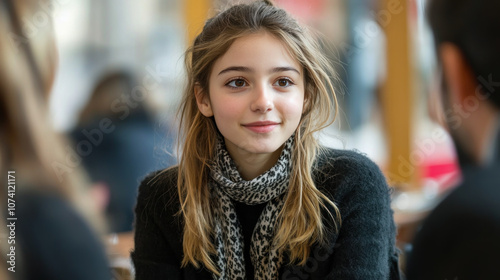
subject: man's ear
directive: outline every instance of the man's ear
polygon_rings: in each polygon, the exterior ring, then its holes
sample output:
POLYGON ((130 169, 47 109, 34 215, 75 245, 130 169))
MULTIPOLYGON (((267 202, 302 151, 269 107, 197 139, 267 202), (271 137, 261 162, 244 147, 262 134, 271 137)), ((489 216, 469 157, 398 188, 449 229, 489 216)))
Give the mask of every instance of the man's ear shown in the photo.
POLYGON ((198 108, 200 111, 204 116, 209 117, 213 116, 213 112, 211 106, 211 105, 208 94, 204 92, 200 85, 198 84, 194 85, 195 96, 198 108))
POLYGON ((470 66, 462 52, 457 46, 451 43, 444 43, 439 46, 439 54, 441 58, 444 77, 449 91, 451 104, 462 104, 467 97, 475 94, 475 89, 477 83, 473 72, 470 66))

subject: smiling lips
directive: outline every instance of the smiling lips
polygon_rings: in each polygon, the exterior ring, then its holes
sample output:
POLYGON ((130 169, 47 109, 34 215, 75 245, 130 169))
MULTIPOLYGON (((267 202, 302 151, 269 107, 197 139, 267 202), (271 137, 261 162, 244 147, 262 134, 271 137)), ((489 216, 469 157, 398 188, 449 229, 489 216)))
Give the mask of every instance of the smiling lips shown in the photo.
POLYGON ((280 124, 280 123, 269 121, 260 121, 241 125, 248 129, 256 133, 266 133, 270 132, 276 127, 280 124))

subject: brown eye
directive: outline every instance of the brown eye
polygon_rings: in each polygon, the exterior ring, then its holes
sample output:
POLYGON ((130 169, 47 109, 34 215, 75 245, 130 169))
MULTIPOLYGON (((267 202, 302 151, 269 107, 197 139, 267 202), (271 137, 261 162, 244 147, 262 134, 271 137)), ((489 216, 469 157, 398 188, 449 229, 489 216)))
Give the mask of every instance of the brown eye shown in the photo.
POLYGON ((282 78, 284 79, 280 79, 274 84, 280 87, 287 87, 292 85, 292 82, 290 80, 286 79, 282 78))
POLYGON ((235 79, 233 80, 228 83, 227 82, 227 86, 235 88, 238 88, 246 86, 246 81, 242 79, 235 79))
POLYGON ((241 80, 236 80, 235 82, 235 86, 240 87, 244 86, 245 84, 245 82, 244 81, 240 79, 241 80))

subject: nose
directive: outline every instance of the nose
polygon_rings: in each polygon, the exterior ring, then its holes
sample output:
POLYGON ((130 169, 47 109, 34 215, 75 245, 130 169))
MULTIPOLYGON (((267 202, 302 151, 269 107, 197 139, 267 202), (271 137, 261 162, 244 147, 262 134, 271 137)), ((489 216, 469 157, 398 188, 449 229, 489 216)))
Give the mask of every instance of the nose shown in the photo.
POLYGON ((254 99, 252 101, 251 106, 251 110, 255 112, 259 112, 264 113, 273 110, 274 106, 272 95, 272 93, 270 89, 263 85, 255 89, 254 95, 254 99))

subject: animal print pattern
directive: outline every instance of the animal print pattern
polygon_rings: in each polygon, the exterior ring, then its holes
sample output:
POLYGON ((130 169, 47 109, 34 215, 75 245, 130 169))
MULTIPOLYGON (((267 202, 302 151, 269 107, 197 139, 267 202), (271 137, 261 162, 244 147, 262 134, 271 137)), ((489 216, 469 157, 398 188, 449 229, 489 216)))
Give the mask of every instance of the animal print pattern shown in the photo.
POLYGON ((212 167, 210 184, 215 202, 215 238, 214 242, 217 252, 217 258, 216 263, 219 269, 220 276, 213 274, 213 278, 217 280, 230 279, 246 279, 244 252, 244 241, 242 231, 232 200, 238 201, 251 205, 267 203, 255 227, 251 240, 250 255, 255 271, 255 279, 278 279, 278 271, 283 261, 283 257, 277 251, 272 249, 270 243, 274 236, 274 230, 277 216, 284 203, 284 194, 288 188, 291 166, 291 151, 294 139, 293 134, 285 143, 278 162, 269 170, 250 181, 242 179, 234 163, 226 149, 222 137, 219 138, 214 166, 212 167))

